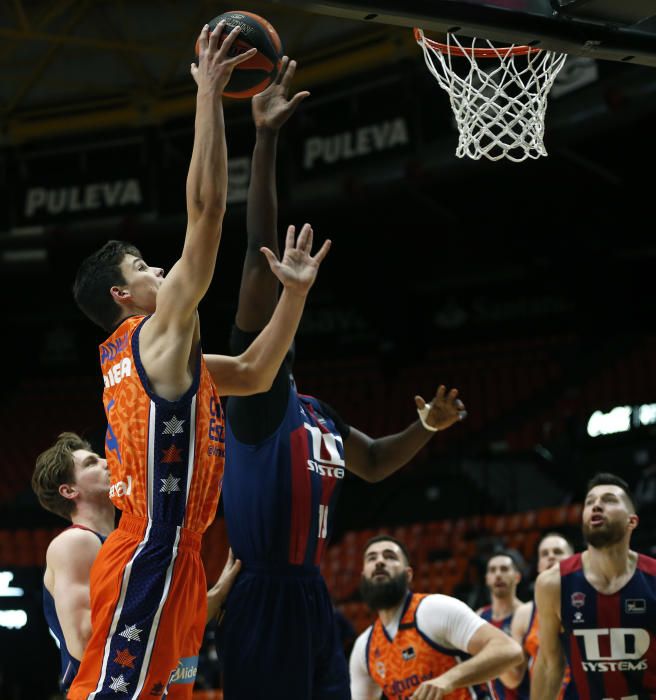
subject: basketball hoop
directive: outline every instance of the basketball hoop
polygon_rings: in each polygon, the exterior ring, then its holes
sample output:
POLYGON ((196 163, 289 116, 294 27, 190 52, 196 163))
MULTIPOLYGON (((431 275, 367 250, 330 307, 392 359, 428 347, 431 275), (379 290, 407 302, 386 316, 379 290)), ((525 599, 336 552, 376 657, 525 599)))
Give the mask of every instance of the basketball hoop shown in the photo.
POLYGON ((440 43, 425 37, 422 29, 415 28, 414 33, 418 44, 422 47, 427 66, 442 88, 448 93, 460 136, 456 155, 477 160, 484 157, 494 161, 505 158, 518 163, 528 158, 536 159, 547 154, 543 141, 548 92, 568 56, 524 45, 496 47, 489 40, 471 39, 471 46, 464 45, 455 34, 447 33, 447 43, 440 43), (491 70, 484 70, 476 59, 494 59, 491 70), (485 46, 476 46, 477 41, 485 46))

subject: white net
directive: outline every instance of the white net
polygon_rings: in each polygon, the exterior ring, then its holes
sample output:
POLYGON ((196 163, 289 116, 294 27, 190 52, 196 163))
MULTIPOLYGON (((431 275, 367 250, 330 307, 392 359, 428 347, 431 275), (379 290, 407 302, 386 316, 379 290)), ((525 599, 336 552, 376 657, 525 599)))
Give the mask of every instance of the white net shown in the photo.
POLYGON ((459 158, 466 156, 477 160, 484 157, 494 161, 505 158, 518 163, 528 158, 536 159, 547 154, 543 141, 547 96, 555 78, 565 62, 567 55, 544 50, 513 46, 497 48, 488 40, 472 39, 470 46, 463 46, 455 34, 447 34, 447 44, 440 45, 426 38, 421 30, 416 30, 417 40, 423 50, 427 66, 442 88, 448 93, 460 136, 456 154, 459 158), (485 56, 479 65, 476 59, 485 56))

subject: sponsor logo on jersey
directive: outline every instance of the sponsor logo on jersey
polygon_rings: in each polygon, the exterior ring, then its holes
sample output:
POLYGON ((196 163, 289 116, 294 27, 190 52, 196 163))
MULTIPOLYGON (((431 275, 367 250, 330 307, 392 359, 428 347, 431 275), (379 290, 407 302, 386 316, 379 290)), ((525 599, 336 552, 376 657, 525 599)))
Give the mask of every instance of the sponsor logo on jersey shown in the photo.
POLYGON ((381 661, 377 661, 375 665, 377 674, 384 678, 386 673, 386 669, 384 663, 381 661))
POLYGON ((402 651, 402 657, 405 661, 409 661, 417 657, 414 648, 411 646, 402 651))
POLYGON ((393 681, 384 685, 383 690, 385 697, 401 696, 404 692, 415 688, 425 681, 430 680, 433 676, 429 673, 420 675, 418 674, 413 674, 403 679, 393 681))
POLYGON ((579 623, 579 624, 584 622, 583 614, 579 611, 576 611, 573 618, 573 623, 579 623))
POLYGON ((648 669, 647 660, 643 658, 650 646, 650 635, 648 631, 640 628, 607 628, 603 629, 578 629, 573 631, 574 636, 583 639, 583 657, 582 664, 583 670, 587 672, 644 671, 648 669))
POLYGON ((127 478, 127 482, 119 481, 115 483, 110 486, 109 494, 110 498, 119 498, 131 495, 132 477, 128 475, 127 478))
POLYGON ((177 668, 172 673, 168 684, 190 684, 194 683, 197 674, 198 664, 198 656, 193 657, 180 658, 177 668))
POLYGON ((308 462, 308 470, 316 473, 322 476, 335 477, 333 478, 343 479, 346 471, 340 467, 336 467, 320 464, 310 459, 308 462))
POLYGON ((584 593, 580 592, 576 592, 571 595, 571 602, 572 606, 576 608, 580 608, 584 607, 586 597, 584 593))
POLYGON ((646 612, 646 599, 626 599, 625 602, 625 612, 629 614, 640 614, 646 612))

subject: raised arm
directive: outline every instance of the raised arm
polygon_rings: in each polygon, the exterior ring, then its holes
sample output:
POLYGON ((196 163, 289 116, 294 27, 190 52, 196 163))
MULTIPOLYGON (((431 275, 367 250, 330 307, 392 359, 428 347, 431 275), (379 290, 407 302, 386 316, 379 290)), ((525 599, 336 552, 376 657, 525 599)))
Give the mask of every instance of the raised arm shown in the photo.
POLYGON ((231 49, 239 33, 236 27, 219 47, 219 39, 226 23, 220 22, 210 35, 207 24, 203 29, 199 38, 199 66, 192 65, 192 73, 197 84, 195 131, 193 150, 187 180, 186 191, 188 222, 182 255, 165 279, 158 293, 156 311, 152 318, 159 324, 174 325, 183 324, 195 315, 196 308, 206 292, 212 279, 220 240, 227 193, 227 153, 222 98, 222 94, 235 66, 253 56, 255 49, 229 59, 231 49))
POLYGON ((175 400, 186 391, 192 380, 190 365, 200 338, 196 308, 209 287, 215 267, 226 203, 227 181, 227 153, 222 102, 222 93, 235 66, 253 56, 255 49, 229 59, 239 28, 235 28, 219 47, 219 41, 225 22, 220 22, 211 34, 206 24, 199 38, 199 62, 197 67, 192 64, 192 74, 198 86, 197 94, 194 145, 187 181, 188 223, 182 255, 162 282, 157 292, 156 309, 141 331, 139 342, 142 363, 155 392, 166 399, 175 400))
POLYGON ((561 626, 560 615, 560 592, 561 584, 559 567, 553 567, 541 573, 536 582, 535 595, 539 625, 538 631, 539 647, 538 654, 533 669, 531 684, 531 700, 555 700, 561 688, 565 666, 564 654, 559 641, 559 634, 561 626))
POLYGON ((292 341, 301 318, 307 295, 315 279, 320 265, 330 247, 330 241, 326 240, 316 255, 311 256, 313 233, 311 226, 306 224, 299 235, 298 240, 294 242, 295 228, 290 226, 287 233, 285 252, 282 260, 278 260, 269 248, 262 249, 275 276, 283 283, 284 291, 269 322, 244 353, 236 357, 217 355, 204 355, 206 364, 221 394, 227 396, 243 396, 268 391, 279 369, 292 341))
POLYGON ((252 99, 252 110, 256 131, 256 139, 251 166, 251 176, 247 204, 247 249, 243 270, 236 321, 237 327, 246 332, 259 331, 268 323, 275 309, 278 295, 278 280, 271 272, 266 259, 260 254, 260 248, 265 245, 277 256, 279 252, 277 234, 277 212, 276 163, 277 146, 279 131, 309 92, 299 92, 290 99, 288 96, 296 68, 296 63, 285 56, 276 81, 252 99))
POLYGON ((426 404, 423 398, 416 396, 415 401, 418 410, 423 411, 427 409, 424 420, 433 430, 426 428, 420 420, 413 422, 402 432, 374 439, 352 427, 349 436, 345 442, 345 458, 347 469, 369 482, 380 481, 407 464, 429 441, 434 436, 436 431, 443 431, 466 416, 465 405, 457 398, 458 392, 455 388, 448 392, 442 384, 430 404, 426 404))
MULTIPOLYGON (((511 627, 511 637, 522 646, 527 631, 529 626, 534 603, 532 602, 527 602, 518 607, 513 616, 511 627)), ((528 660, 525 652, 521 663, 508 669, 502 674, 499 677, 504 686, 511 689, 518 687, 521 683, 528 668, 528 660)))
POLYGON ((80 661, 91 634, 91 624, 89 582, 90 571, 101 546, 97 537, 93 534, 85 531, 72 529, 60 534, 49 546, 47 554, 47 566, 53 576, 53 587, 51 592, 68 651, 76 659, 80 661))

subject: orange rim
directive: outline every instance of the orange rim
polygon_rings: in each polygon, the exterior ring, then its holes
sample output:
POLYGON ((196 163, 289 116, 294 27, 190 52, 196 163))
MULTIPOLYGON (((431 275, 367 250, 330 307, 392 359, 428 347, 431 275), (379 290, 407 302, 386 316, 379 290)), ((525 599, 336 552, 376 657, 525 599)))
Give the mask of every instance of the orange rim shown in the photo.
POLYGON ((457 46, 441 43, 426 37, 420 28, 414 28, 414 35, 416 40, 420 45, 424 43, 430 47, 441 52, 441 53, 453 56, 484 58, 498 58, 499 54, 506 55, 525 55, 540 52, 542 49, 525 45, 514 45, 505 47, 491 48, 464 48, 457 46))

